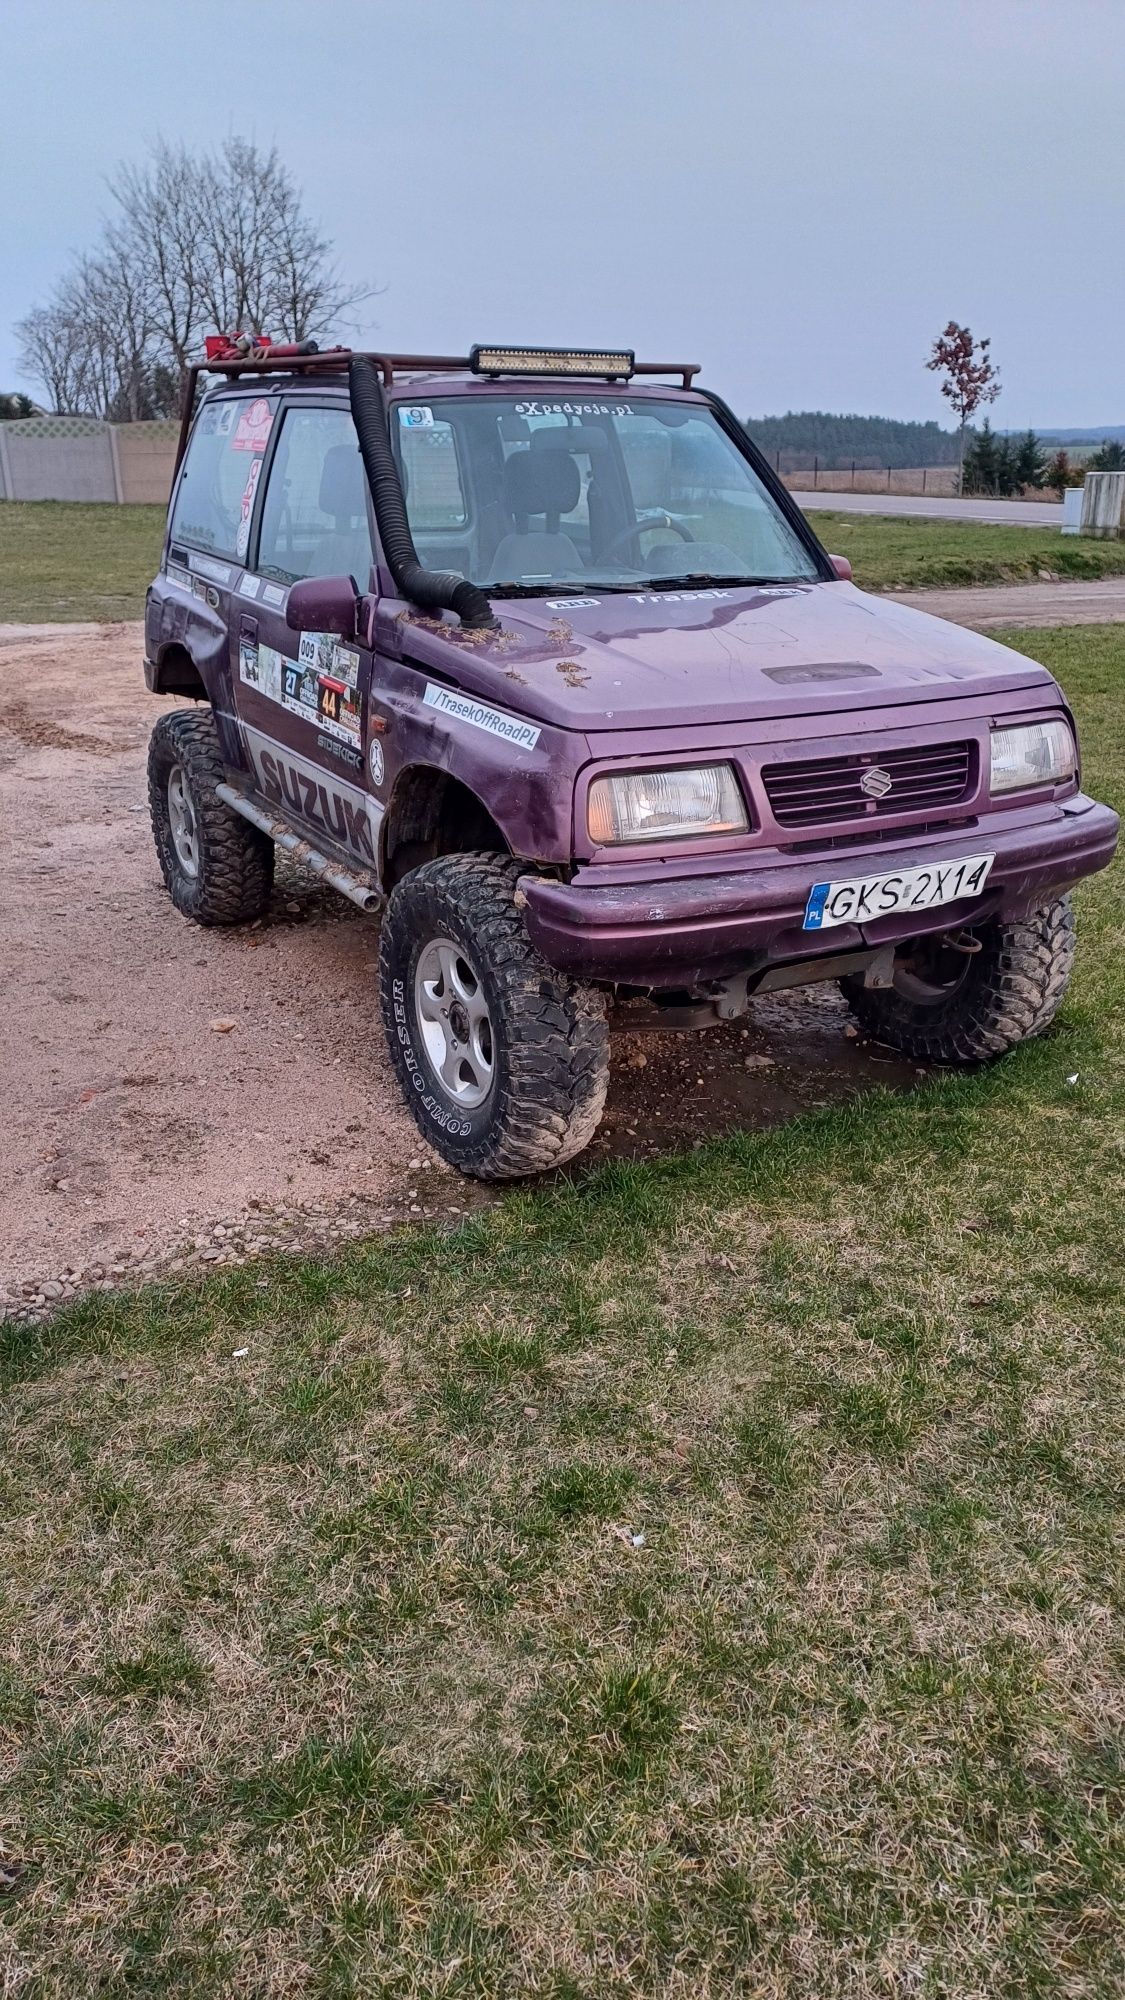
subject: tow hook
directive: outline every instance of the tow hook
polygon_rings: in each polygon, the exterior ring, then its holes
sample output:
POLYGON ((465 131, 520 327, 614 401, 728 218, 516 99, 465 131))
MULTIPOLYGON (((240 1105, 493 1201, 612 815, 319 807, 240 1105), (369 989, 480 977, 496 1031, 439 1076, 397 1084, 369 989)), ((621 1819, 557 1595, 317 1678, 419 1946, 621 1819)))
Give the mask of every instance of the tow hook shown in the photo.
POLYGON ((979 953, 982 948, 982 940, 974 937, 966 929, 955 932, 940 933, 939 942, 948 948, 970 956, 979 953))

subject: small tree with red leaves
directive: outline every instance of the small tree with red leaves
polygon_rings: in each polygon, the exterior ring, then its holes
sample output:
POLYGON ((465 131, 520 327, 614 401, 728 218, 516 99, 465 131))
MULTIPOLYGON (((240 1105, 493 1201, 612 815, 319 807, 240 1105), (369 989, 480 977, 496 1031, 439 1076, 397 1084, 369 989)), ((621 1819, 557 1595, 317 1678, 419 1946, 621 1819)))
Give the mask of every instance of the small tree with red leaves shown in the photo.
POLYGON ((975 341, 969 328, 950 321, 942 334, 935 341, 925 367, 942 375, 941 392, 956 412, 959 424, 958 492, 962 491, 966 428, 979 407, 997 400, 1000 392, 999 372, 990 359, 990 339, 975 341))

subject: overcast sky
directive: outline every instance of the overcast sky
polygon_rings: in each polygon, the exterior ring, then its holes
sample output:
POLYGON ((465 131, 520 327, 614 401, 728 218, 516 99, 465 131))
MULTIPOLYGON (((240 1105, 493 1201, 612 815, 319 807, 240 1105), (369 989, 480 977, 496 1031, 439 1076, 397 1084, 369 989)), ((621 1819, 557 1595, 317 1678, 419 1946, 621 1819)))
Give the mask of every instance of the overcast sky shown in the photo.
POLYGON ((0 389, 18 385, 12 321, 46 294, 72 251, 90 244, 106 206, 105 175, 157 136, 203 144, 235 132, 280 147, 347 272, 381 287, 365 331, 390 348, 460 351, 476 340, 629 344, 649 358, 694 360, 743 415, 812 407, 946 420, 936 381, 921 365, 933 337, 952 316, 991 336, 1005 387, 993 419, 1002 426, 1124 423, 1125 0, 597 0, 49 0, 8 0, 0 120, 0 389))

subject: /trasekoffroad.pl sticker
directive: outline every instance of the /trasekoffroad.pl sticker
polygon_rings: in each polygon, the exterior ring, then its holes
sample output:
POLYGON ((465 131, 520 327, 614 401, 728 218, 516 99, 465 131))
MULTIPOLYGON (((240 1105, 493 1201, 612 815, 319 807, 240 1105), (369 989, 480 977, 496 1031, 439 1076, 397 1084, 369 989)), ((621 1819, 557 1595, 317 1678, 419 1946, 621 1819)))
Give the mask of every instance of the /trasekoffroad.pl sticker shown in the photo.
POLYGON ((523 720, 440 685, 428 683, 424 697, 425 705, 496 736, 520 748, 530 750, 537 744, 540 733, 539 728, 523 720))

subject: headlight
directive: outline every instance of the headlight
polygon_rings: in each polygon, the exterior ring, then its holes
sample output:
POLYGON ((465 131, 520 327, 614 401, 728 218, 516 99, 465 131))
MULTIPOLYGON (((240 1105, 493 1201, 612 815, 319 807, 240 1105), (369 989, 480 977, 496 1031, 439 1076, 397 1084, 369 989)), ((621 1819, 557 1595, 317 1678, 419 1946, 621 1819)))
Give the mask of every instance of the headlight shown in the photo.
POLYGON ((598 846, 698 835, 746 832, 748 820, 732 765, 717 764, 698 767, 600 776, 590 785, 586 818, 591 839, 598 846))
POLYGON ((1077 769, 1076 747, 1072 732, 1066 720, 1057 718, 1009 728, 994 729, 991 734, 991 793, 996 794, 1047 784, 1058 784, 1074 776, 1077 769))

